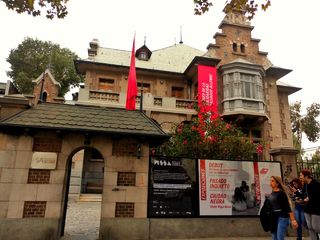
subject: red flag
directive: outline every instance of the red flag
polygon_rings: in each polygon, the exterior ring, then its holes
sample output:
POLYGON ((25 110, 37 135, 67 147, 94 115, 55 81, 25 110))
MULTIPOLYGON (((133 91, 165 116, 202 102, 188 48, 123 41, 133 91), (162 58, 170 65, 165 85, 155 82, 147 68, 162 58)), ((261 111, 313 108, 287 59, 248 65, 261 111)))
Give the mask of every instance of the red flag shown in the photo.
POLYGON ((137 93, 137 83, 136 78, 135 59, 135 36, 134 36, 132 49, 130 67, 128 79, 127 93, 126 102, 126 109, 129 110, 135 110, 136 101, 137 93))

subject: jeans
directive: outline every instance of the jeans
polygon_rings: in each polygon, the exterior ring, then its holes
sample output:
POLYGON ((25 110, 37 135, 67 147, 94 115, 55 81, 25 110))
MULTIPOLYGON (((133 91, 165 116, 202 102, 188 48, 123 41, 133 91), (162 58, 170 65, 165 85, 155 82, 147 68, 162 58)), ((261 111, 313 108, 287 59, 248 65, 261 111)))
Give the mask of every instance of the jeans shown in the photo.
POLYGON ((302 226, 307 226, 306 221, 304 214, 304 212, 301 206, 299 205, 297 205, 295 209, 295 218, 298 224, 297 233, 297 239, 300 240, 302 239, 302 226))
POLYGON ((273 233, 272 234, 272 240, 284 240, 286 235, 287 230, 290 222, 289 218, 285 218, 279 217, 277 227, 277 231, 273 233))
POLYGON ((317 240, 318 238, 318 233, 320 233, 320 215, 311 214, 307 213, 303 213, 305 214, 305 218, 307 222, 309 233, 310 239, 313 240, 317 240))

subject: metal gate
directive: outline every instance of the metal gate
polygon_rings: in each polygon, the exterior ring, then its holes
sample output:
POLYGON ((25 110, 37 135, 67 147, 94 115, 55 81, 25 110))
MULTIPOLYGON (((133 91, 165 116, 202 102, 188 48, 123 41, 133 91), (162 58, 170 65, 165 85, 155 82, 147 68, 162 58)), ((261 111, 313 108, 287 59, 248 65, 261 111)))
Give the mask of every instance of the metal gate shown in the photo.
POLYGON ((318 180, 320 180, 320 161, 318 161, 310 159, 306 159, 302 160, 298 160, 297 163, 297 167, 298 173, 303 169, 309 169, 312 173, 314 178, 318 180))

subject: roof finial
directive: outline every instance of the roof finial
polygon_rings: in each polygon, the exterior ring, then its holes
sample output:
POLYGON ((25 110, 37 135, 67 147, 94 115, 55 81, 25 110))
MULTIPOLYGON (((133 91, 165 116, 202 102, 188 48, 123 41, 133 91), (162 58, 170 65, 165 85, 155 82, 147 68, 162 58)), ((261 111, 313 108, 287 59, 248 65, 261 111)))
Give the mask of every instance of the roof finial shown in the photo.
POLYGON ((146 36, 144 36, 144 45, 146 45, 146 36))
POLYGON ((182 37, 182 26, 180 24, 180 42, 178 43, 183 44, 182 37))

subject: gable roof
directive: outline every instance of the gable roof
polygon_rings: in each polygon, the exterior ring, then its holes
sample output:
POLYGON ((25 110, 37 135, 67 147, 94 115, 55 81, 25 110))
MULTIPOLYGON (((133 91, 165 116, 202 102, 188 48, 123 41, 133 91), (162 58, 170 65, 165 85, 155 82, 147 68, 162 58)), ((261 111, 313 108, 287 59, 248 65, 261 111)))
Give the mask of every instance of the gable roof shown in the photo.
MULTIPOLYGON (((184 44, 175 44, 175 45, 153 51, 152 55, 148 61, 136 59, 136 68, 144 69, 165 71, 179 73, 183 73, 186 69, 195 56, 201 56, 205 54, 203 51, 196 49, 184 44)), ((97 51, 97 55, 84 60, 75 60, 76 65, 87 62, 88 63, 100 63, 128 67, 130 66, 130 61, 131 51, 120 50, 116 49, 98 47, 97 51)))
POLYGON ((134 135, 162 138, 167 138, 168 136, 157 124, 140 111, 128 111, 124 109, 93 106, 73 105, 49 103, 45 103, 37 105, 14 116, 0 122, 0 128, 3 127, 7 128, 12 127, 16 128, 19 127, 25 128, 46 129, 67 130, 72 131, 97 132, 113 134, 134 135))
MULTIPOLYGON (((46 69, 44 73, 45 75, 48 75, 51 80, 54 84, 55 85, 59 85, 57 86, 61 87, 61 84, 55 80, 55 79, 49 69, 46 69)), ((40 74, 38 78, 34 80, 32 80, 32 82, 38 84, 43 78, 43 73, 41 74, 40 74)))

